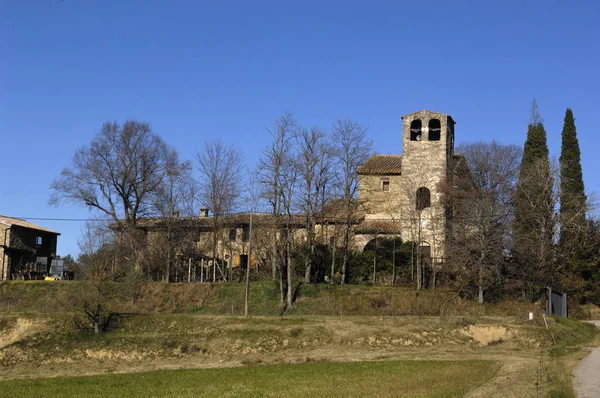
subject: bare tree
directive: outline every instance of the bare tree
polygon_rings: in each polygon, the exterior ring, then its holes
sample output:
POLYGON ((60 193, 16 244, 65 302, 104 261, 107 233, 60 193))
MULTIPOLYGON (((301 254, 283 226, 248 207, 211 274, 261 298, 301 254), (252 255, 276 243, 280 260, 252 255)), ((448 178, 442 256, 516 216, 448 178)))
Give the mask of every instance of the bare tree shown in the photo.
MULTIPOLYGON (((286 165, 290 165, 290 158, 293 157, 293 135, 297 124, 291 113, 286 113, 275 122, 273 129, 266 129, 272 136, 272 142, 263 150, 260 158, 257 172, 258 182, 262 187, 262 196, 267 202, 273 217, 273 230, 279 230, 281 223, 281 216, 283 212, 282 199, 286 165)), ((271 251, 270 255, 273 281, 277 279, 277 272, 281 268, 278 262, 279 254, 277 238, 275 234, 271 244, 271 251)), ((281 273, 280 271, 280 285, 281 297, 283 300, 283 287, 281 273)))
MULTIPOLYGON (((217 259, 219 235, 222 231, 222 218, 234 210, 241 195, 241 185, 244 175, 244 167, 241 153, 232 146, 226 147, 220 140, 207 142, 203 152, 197 152, 197 161, 200 175, 198 180, 200 202, 212 211, 212 235, 213 267, 217 266, 217 259)), ((216 278, 216 270, 213 268, 213 283, 216 278)), ((220 270, 222 277, 225 278, 225 274, 220 270)))
POLYGON ((458 151, 464 155, 468 165, 468 172, 464 170, 455 176, 446 195, 448 206, 453 209, 453 233, 450 238, 449 251, 449 261, 456 267, 460 265, 466 272, 465 277, 477 285, 479 302, 484 302, 484 292, 499 280, 506 250, 510 247, 510 226, 514 214, 513 201, 519 174, 519 168, 522 151, 520 147, 515 145, 504 145, 492 140, 492 143, 478 142, 458 146, 458 151))
POLYGON ((87 206, 109 217, 115 225, 118 232, 117 246, 119 254, 115 259, 114 267, 117 261, 129 261, 135 264, 135 269, 139 268, 140 251, 144 248, 144 242, 139 232, 135 227, 139 219, 154 214, 153 201, 167 174, 167 164, 172 151, 160 137, 152 132, 149 123, 130 120, 125 122, 122 126, 117 123, 104 123, 100 131, 87 147, 84 147, 75 153, 71 167, 63 169, 60 176, 52 182, 50 204, 57 204, 66 201, 87 206))
POLYGON ((299 203, 299 208, 305 217, 306 225, 305 283, 311 282, 311 270, 315 257, 316 236, 315 231, 316 218, 322 209, 327 195, 328 183, 331 177, 331 152, 326 133, 314 126, 310 130, 300 127, 296 134, 296 140, 298 147, 298 158, 297 162, 300 180, 298 197, 299 203))
POLYGON ((109 216, 116 224, 134 227, 138 219, 152 213, 152 198, 165 178, 170 151, 166 143, 157 135, 153 134, 148 123, 130 120, 122 124, 105 122, 100 131, 87 147, 81 149, 74 155, 72 167, 63 169, 60 176, 51 183, 52 194, 49 203, 56 204, 65 201, 81 204, 99 211, 109 216))
POLYGON ((169 155, 166 167, 167 172, 162 184, 158 188, 154 201, 155 210, 161 217, 161 222, 164 232, 161 236, 162 240, 160 245, 156 248, 158 252, 150 256, 150 260, 158 259, 162 266, 162 280, 169 283, 175 254, 175 248, 191 238, 186 228, 182 228, 182 221, 180 217, 192 216, 197 211, 196 200, 197 186, 192 174, 192 166, 190 161, 180 161, 177 151, 172 150, 169 155))
POLYGON ((332 131, 337 172, 335 176, 336 189, 343 202, 344 213, 342 223, 343 247, 342 274, 341 284, 345 284, 347 280, 347 269, 349 257, 350 245, 350 238, 352 222, 352 202, 356 196, 358 191, 358 178, 357 169, 368 159, 372 152, 372 141, 366 138, 367 128, 358 123, 348 119, 339 119, 334 123, 332 131))
POLYGON ((558 231, 559 221, 558 207, 559 199, 559 167, 556 159, 535 159, 524 173, 522 165, 517 187, 518 203, 527 210, 527 225, 520 220, 520 226, 513 222, 513 233, 516 256, 519 262, 518 266, 512 269, 512 277, 522 282, 525 294, 530 299, 537 299, 539 292, 553 280, 554 243, 558 231))
POLYGON ((287 289, 286 296, 286 310, 292 309, 293 304, 292 286, 293 284, 292 256, 293 250, 294 225, 292 212, 296 186, 298 175, 298 167, 295 161, 294 157, 290 156, 284 165, 281 183, 281 203, 284 219, 284 261, 286 268, 287 289))
POLYGON ((76 273, 77 279, 90 279, 97 275, 104 275, 110 272, 112 268, 114 244, 114 233, 107 227, 108 221, 87 221, 82 229, 80 237, 77 242, 80 250, 80 254, 77 262, 78 266, 76 273))

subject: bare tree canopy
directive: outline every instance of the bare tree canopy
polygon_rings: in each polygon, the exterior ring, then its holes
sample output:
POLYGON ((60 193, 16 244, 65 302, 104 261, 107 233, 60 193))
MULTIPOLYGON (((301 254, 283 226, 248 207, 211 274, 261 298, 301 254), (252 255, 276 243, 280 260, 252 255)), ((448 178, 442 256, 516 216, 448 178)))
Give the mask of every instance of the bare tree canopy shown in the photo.
POLYGON ((336 178, 336 186, 339 196, 346 199, 354 198, 358 191, 358 178, 357 169, 372 155, 372 141, 366 137, 367 128, 360 124, 349 119, 339 119, 334 123, 332 132, 333 134, 334 150, 338 171, 336 178))
POLYGON ((460 181, 454 181, 447 199, 455 213, 453 225, 454 232, 449 250, 449 263, 455 266, 459 283, 471 282, 477 286, 479 303, 484 301, 484 292, 498 282, 504 259, 505 250, 509 247, 510 225, 514 212, 513 199, 518 179, 522 149, 515 145, 504 145, 492 140, 492 142, 478 142, 462 145, 457 148, 464 156, 468 164, 469 173, 459 176, 460 181))
POLYGON ((315 227, 317 214, 321 211, 324 204, 323 198, 327 197, 328 182, 331 177, 331 149, 325 132, 316 127, 309 129, 299 127, 296 133, 296 141, 298 149, 297 160, 300 181, 297 201, 300 212, 305 215, 306 223, 306 241, 307 251, 305 255, 305 283, 311 283, 311 270, 315 255, 316 238, 315 227))
POLYGON ((178 154, 174 149, 170 149, 166 164, 166 174, 162 184, 158 187, 156 195, 154 195, 154 207, 157 213, 163 217, 184 216, 192 216, 199 210, 195 207, 197 191, 197 185, 192 173, 192 166, 190 161, 181 161, 178 154))
POLYGON ((481 141, 458 146, 456 152, 463 154, 468 165, 473 185, 479 190, 482 195, 490 196, 491 203, 494 207, 493 212, 498 213, 498 207, 505 207, 513 200, 514 190, 518 179, 520 162, 522 154, 522 149, 516 145, 504 145, 494 140, 491 142, 483 142, 481 141))
POLYGON ((262 187, 262 197, 268 202, 273 214, 277 216, 281 212, 279 199, 281 195, 281 180, 284 169, 284 167, 290 163, 290 159, 293 155, 293 139, 297 124, 296 121, 291 113, 286 113, 276 121, 272 130, 267 129, 273 139, 269 144, 262 152, 257 170, 258 178, 258 182, 262 187))
POLYGON ((112 218, 117 223, 123 222, 127 225, 135 225, 137 220, 152 213, 152 198, 163 181, 167 172, 167 162, 171 152, 167 144, 157 135, 153 133, 148 123, 129 120, 122 124, 105 122, 100 131, 87 147, 84 147, 75 153, 71 167, 64 169, 59 177, 52 182, 50 203, 55 204, 65 201, 81 204, 98 210, 112 218))
MULTIPOLYGON (((293 140, 294 132, 297 128, 297 123, 291 113, 286 113, 275 121, 273 129, 267 129, 273 139, 266 148, 262 151, 257 170, 257 181, 261 189, 261 196, 268 204, 270 212, 273 216, 276 226, 279 226, 281 216, 283 212, 283 198, 286 175, 293 163, 293 140)), ((272 242, 270 256, 273 280, 277 280, 277 271, 281 269, 277 259, 279 255, 277 237, 272 242)), ((283 291, 281 272, 279 272, 280 276, 280 287, 282 293, 283 291)), ((281 296, 283 300, 283 292, 281 296)))
POLYGON ((199 172, 199 179, 198 183, 199 191, 199 196, 201 204, 209 208, 215 217, 220 217, 232 211, 235 207, 241 195, 241 184, 245 175, 244 170, 243 158, 240 152, 234 146, 225 146, 220 140, 205 142, 204 152, 197 152, 197 161, 199 172))
POLYGON ((334 123, 332 132, 334 145, 335 163, 337 167, 335 177, 336 189, 344 204, 343 237, 343 248, 344 250, 342 264, 342 284, 346 283, 350 244, 350 234, 352 213, 351 210, 351 203, 358 193, 358 175, 357 170, 369 157, 372 153, 372 141, 366 138, 367 128, 358 123, 348 119, 339 119, 334 123))

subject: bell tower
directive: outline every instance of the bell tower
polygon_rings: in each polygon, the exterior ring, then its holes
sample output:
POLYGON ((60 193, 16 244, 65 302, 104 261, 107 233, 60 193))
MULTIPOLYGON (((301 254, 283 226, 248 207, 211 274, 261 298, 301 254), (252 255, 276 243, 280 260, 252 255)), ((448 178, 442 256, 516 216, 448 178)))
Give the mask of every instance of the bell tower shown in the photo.
POLYGON ((402 218, 411 225, 406 225, 407 235, 404 240, 412 240, 430 248, 432 261, 442 262, 445 251, 446 223, 446 212, 443 196, 443 185, 446 181, 451 168, 454 152, 454 121, 451 115, 425 110, 403 116, 403 138, 402 173, 401 180, 402 192, 400 197, 402 218))

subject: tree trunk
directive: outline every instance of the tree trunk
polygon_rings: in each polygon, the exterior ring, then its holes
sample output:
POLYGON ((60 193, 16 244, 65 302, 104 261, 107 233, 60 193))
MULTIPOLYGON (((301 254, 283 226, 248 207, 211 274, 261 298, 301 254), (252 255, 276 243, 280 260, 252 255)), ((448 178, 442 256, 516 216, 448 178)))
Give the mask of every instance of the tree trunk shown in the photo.
POLYGON ((392 286, 395 286, 396 280, 396 239, 394 236, 393 244, 392 259, 393 267, 393 271, 392 286))
POLYGON ((479 262, 479 266, 478 285, 478 291, 479 289, 478 299, 479 303, 483 303, 484 301, 484 293, 483 282, 484 284, 483 271, 484 271, 483 266, 485 256, 485 252, 482 250, 479 262))
POLYGON ((349 227, 345 225, 344 238, 344 247, 342 267, 342 272, 341 283, 343 286, 346 282, 347 267, 348 259, 349 234, 349 227))
POLYGON ((305 283, 310 283, 311 267, 311 262, 310 258, 311 256, 309 251, 305 259, 305 278, 304 276, 305 283))
POLYGON ((418 240, 416 250, 416 262, 417 290, 421 290, 422 286, 423 277, 422 273, 421 254, 420 248, 421 244, 421 214, 419 210, 418 217, 418 221, 417 219, 418 224, 417 229, 418 227, 418 240))
POLYGON ((311 275, 312 265, 314 260, 315 254, 315 241, 314 237, 315 235, 313 222, 310 220, 308 220, 307 225, 307 233, 308 251, 307 255, 305 259, 305 283, 311 283, 311 275))
POLYGON ((168 283, 170 280, 170 272, 171 256, 171 252, 169 249, 166 265, 164 282, 168 283))
POLYGON ((336 250, 335 233, 334 235, 334 242, 332 250, 332 254, 331 271, 330 279, 329 283, 332 284, 334 283, 335 268, 336 250))
POLYGON ((293 299, 292 294, 292 285, 293 281, 292 274, 291 248, 291 244, 288 237, 287 247, 288 246, 286 255, 287 257, 286 261, 287 265, 287 297, 286 310, 291 309, 293 304, 292 299, 293 299))
POLYGON ((375 246, 373 264, 373 280, 372 282, 374 286, 376 283, 376 275, 377 257, 377 235, 375 238, 375 246))
POLYGON ((421 245, 417 244, 416 249, 416 274, 417 286, 417 290, 420 290, 422 286, 422 275, 420 252, 420 246, 421 245))
POLYGON ((279 277, 279 281, 280 299, 280 304, 283 304, 284 302, 284 294, 283 275, 283 270, 281 266, 280 268, 279 277))
POLYGON ((479 292, 478 299, 479 303, 483 303, 484 301, 484 292, 483 287, 480 283, 479 288, 479 292))
POLYGON ((275 237, 274 236, 271 250, 272 250, 271 256, 272 270, 272 277, 273 281, 277 280, 277 241, 275 237))

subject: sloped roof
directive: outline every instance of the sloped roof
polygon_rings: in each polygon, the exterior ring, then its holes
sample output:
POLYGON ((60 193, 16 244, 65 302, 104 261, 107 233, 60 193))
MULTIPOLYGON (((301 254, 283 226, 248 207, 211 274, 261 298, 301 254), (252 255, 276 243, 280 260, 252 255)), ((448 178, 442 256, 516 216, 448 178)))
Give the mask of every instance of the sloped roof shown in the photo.
MULTIPOLYGON (((347 214, 346 211, 346 202, 342 199, 333 199, 328 202, 325 205, 319 216, 319 221, 324 222, 340 222, 344 220, 347 214)), ((362 203, 356 199, 352 199, 348 208, 351 222, 357 223, 364 218, 365 214, 362 203)))
POLYGON ((465 177, 470 178, 470 170, 468 166, 467 162, 463 154, 454 154, 452 158, 452 162, 450 166, 455 175, 461 177, 465 177))
POLYGON ((55 234, 60 236, 60 233, 38 225, 23 219, 16 218, 0 215, 0 224, 3 224, 9 227, 14 225, 22 227, 46 232, 55 234))
POLYGON ((365 220, 356 227, 355 234, 400 234, 402 231, 402 227, 400 221, 380 220, 365 220))
POLYGON ((357 169, 358 174, 385 175, 400 175, 402 167, 402 155, 372 155, 365 163, 357 169))
MULTIPOLYGON (((143 229, 156 230, 168 228, 169 226, 175 228, 188 228, 209 229, 213 227, 214 217, 196 217, 164 217, 142 218, 137 220, 136 227, 143 229)), ((248 225, 250 221, 250 213, 239 213, 220 217, 221 226, 225 228, 234 228, 248 225)), ((256 213, 253 216, 253 223, 257 225, 264 223, 268 223, 272 222, 273 218, 272 214, 256 213)), ((305 216, 294 214, 291 219, 293 226, 305 226, 305 216)), ((108 226, 112 229, 118 229, 116 222, 108 226)), ((281 221, 284 222, 286 216, 282 216, 281 221)))

